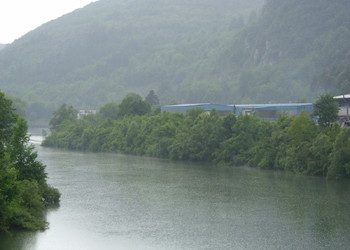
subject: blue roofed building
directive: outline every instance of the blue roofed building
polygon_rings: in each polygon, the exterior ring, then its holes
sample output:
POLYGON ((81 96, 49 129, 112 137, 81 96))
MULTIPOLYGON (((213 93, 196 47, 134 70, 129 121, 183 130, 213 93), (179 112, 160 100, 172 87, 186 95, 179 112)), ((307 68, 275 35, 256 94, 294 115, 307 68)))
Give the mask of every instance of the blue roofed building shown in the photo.
POLYGON ((247 104, 229 105, 233 107, 233 113, 237 115, 247 115, 254 114, 263 120, 268 120, 272 121, 277 120, 280 114, 284 114, 290 117, 293 117, 298 115, 303 111, 310 115, 312 114, 313 110, 313 103, 289 103, 287 104, 247 104))
POLYGON ((207 103, 200 103, 196 104, 186 104, 170 105, 162 106, 161 109, 162 112, 181 112, 185 114, 189 111, 188 110, 196 108, 200 108, 204 110, 205 111, 209 112, 213 109, 217 110, 219 114, 223 116, 233 112, 233 107, 228 105, 215 104, 207 103))
POLYGON ((280 114, 284 114, 290 117, 293 117, 298 115, 303 111, 311 115, 313 111, 313 103, 299 103, 277 104, 249 104, 227 105, 218 104, 202 103, 198 104, 188 104, 170 105, 162 106, 161 109, 162 112, 181 112, 185 114, 191 109, 196 108, 200 108, 208 112, 215 108, 218 111, 220 115, 226 115, 230 113, 237 115, 257 115, 260 119, 265 120, 273 121, 277 120, 280 114))

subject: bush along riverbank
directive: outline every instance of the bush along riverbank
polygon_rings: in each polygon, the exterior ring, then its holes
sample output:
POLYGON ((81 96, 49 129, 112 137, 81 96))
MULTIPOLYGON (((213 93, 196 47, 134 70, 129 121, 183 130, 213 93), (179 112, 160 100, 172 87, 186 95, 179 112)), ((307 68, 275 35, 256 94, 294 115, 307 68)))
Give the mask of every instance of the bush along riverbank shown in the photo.
POLYGON ((121 104, 106 104, 96 115, 88 115, 81 119, 76 119, 74 108, 63 105, 55 112, 50 124, 52 132, 43 142, 43 146, 98 152, 113 152, 189 161, 199 161, 238 166, 247 165, 264 169, 273 169, 284 170, 307 175, 327 177, 331 179, 341 179, 350 177, 350 128, 340 128, 337 123, 328 123, 318 126, 308 114, 302 112, 298 117, 291 118, 283 115, 275 122, 262 121, 254 115, 236 116, 232 114, 222 117, 213 109, 209 114, 200 109, 192 109, 187 114, 175 113, 159 113, 155 114, 145 101, 139 99, 125 101, 127 96, 121 104))
POLYGON ((0 93, 0 233, 16 230, 41 230, 46 228, 47 224, 43 217, 43 213, 46 208, 51 205, 58 205, 60 194, 58 190, 48 185, 46 181, 47 175, 45 172, 45 165, 36 159, 37 155, 34 150, 34 146, 29 145, 29 138, 27 134, 27 123, 23 118, 16 114, 12 106, 12 101, 5 96, 1 91, 0 93))

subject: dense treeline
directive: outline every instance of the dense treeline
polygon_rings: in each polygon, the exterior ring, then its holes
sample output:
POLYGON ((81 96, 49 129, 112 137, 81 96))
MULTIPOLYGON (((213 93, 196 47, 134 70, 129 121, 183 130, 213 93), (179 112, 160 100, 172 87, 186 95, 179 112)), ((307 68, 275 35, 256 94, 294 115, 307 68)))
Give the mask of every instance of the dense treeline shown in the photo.
POLYGON ((46 181, 47 175, 45 172, 45 167, 38 159, 33 145, 29 145, 29 138, 27 134, 27 123, 23 118, 16 114, 11 101, 0 91, 0 232, 8 232, 15 229, 35 230, 44 229, 47 225, 43 218, 42 214, 45 207, 49 205, 57 205, 60 197, 58 190, 48 185, 46 181))
MULTIPOLYGON (((159 113, 150 115, 151 110, 143 115, 139 115, 133 112, 126 115, 119 111, 115 112, 112 118, 101 114, 87 116, 82 119, 61 119, 43 143, 44 146, 49 146, 77 150, 113 152, 119 152, 128 154, 141 155, 179 160, 201 161, 229 165, 247 165, 264 169, 278 169, 308 175, 326 176, 330 178, 350 178, 350 128, 341 128, 336 124, 329 126, 316 126, 312 118, 305 113, 294 118, 290 118, 282 115, 277 122, 262 121, 254 116, 236 116, 232 114, 222 117, 214 110, 209 113, 199 109, 192 109, 185 115, 181 113, 159 113)), ((73 109, 66 106, 61 106, 59 114, 66 114, 72 113, 73 109)), ((55 113, 55 118, 66 116, 55 113)), ((123 106, 115 104, 116 110, 123 106)))

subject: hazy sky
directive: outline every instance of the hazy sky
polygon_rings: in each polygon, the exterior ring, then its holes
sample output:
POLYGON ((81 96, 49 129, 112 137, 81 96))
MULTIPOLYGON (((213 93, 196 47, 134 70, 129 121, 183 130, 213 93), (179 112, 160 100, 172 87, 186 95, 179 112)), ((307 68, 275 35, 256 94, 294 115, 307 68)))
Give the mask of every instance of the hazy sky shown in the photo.
POLYGON ((10 43, 30 31, 47 22, 88 4, 97 0, 0 0, 0 43, 10 43))

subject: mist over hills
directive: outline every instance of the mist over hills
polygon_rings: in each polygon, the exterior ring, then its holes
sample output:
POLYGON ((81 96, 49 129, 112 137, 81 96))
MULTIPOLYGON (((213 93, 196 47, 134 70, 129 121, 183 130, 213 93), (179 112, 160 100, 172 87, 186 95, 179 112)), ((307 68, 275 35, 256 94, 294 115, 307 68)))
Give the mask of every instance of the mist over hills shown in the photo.
POLYGON ((227 57, 222 58, 223 74, 228 74, 227 80, 237 77, 234 83, 238 99, 244 102, 269 101, 292 101, 305 100, 312 101, 319 94, 325 92, 335 94, 350 93, 350 2, 345 0, 337 0, 333 1, 321 0, 314 1, 296 0, 291 1, 283 0, 268 0, 258 21, 243 30, 226 50, 227 57))
POLYGON ((336 94, 350 91, 349 81, 350 71, 350 2, 345 0, 308 0, 176 0, 143 0, 123 1, 101 0, 85 7, 45 24, 12 43, 0 52, 0 89, 25 101, 31 113, 37 116, 50 114, 54 107, 63 103, 71 104, 78 108, 97 108, 102 104, 113 101, 118 102, 128 93, 133 92, 145 95, 153 88, 163 103, 178 102, 252 103, 265 102, 283 102, 303 100, 311 101, 321 92, 331 92, 336 94))
POLYGON ((120 101, 128 92, 135 92, 146 95, 151 88, 161 92, 159 96, 165 102, 179 97, 167 89, 169 85, 174 87, 184 79, 193 66, 206 59, 213 50, 222 44, 222 37, 225 32, 231 35, 241 28, 250 12, 259 9, 265 0, 220 0, 216 1, 208 0, 149 0, 119 1, 101 0, 46 24, 17 40, 0 53, 0 73, 1 89, 21 98, 30 105, 44 104, 49 107, 65 102, 80 108, 93 108, 110 101, 120 101))

